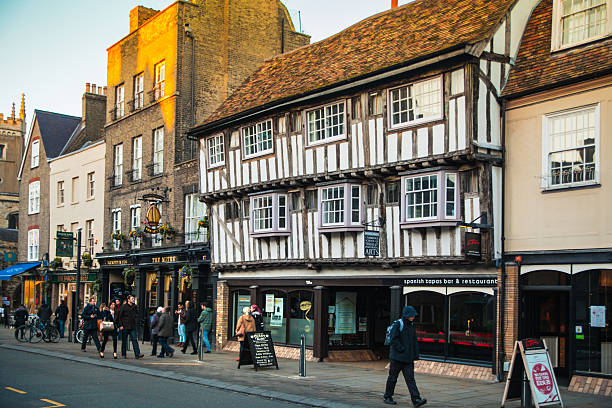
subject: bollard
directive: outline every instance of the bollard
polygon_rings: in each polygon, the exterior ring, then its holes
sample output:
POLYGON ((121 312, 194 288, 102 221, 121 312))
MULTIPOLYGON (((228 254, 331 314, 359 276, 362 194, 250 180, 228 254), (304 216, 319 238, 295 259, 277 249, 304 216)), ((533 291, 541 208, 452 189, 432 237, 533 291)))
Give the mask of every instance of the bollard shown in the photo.
POLYGON ((529 380, 525 371, 524 369, 523 371, 522 376, 521 393, 521 408, 530 408, 532 407, 531 400, 531 392, 530 387, 529 380))
POLYGON ((202 350, 203 336, 202 329, 198 330, 198 359, 199 361, 203 361, 203 354, 202 350))
POLYGON ((68 342, 72 342, 73 341, 72 339, 73 327, 72 322, 72 318, 70 318, 69 321, 68 338, 68 342))
POLYGON ((300 349, 299 370, 299 376, 304 377, 306 376, 306 366, 305 345, 305 335, 302 333, 300 336, 300 349))

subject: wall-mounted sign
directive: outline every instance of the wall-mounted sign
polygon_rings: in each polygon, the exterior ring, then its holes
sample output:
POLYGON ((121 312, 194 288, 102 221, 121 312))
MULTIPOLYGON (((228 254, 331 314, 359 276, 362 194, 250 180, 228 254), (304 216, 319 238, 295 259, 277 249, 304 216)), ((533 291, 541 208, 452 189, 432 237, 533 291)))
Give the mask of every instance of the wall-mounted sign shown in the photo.
POLYGON ((56 231, 56 257, 73 257, 73 249, 74 245, 73 234, 74 233, 70 232, 56 231))
POLYGON ((268 313, 273 313, 274 311, 274 294, 266 294, 265 301, 265 312, 268 313))
MULTIPOLYGON (((48 277, 50 282, 57 283, 63 283, 76 282, 76 272, 72 273, 67 273, 59 274, 55 273, 51 274, 51 272, 48 277)), ((95 282, 97 278, 97 273, 81 273, 80 280, 82 282, 95 282)))
POLYGON ((144 231, 151 234, 155 234, 159 233, 161 214, 157 206, 160 202, 164 201, 164 197, 160 195, 151 193, 143 195, 142 200, 149 202, 149 207, 146 213, 145 218, 145 226, 144 231))
POLYGON ((497 277, 489 277, 485 276, 477 277, 454 276, 446 277, 424 277, 420 276, 418 277, 403 278, 400 283, 394 280, 394 284, 400 284, 404 286, 434 286, 438 287, 447 286, 472 287, 497 287, 497 277))
POLYGON ((109 266, 118 265, 126 265, 128 264, 128 260, 126 259, 99 259, 100 264, 103 265, 109 266))
POLYGON ((365 256, 380 256, 379 243, 380 239, 380 235, 379 231, 365 230, 364 233, 364 252, 365 256))
POLYGON ((481 233, 465 232, 465 253, 467 257, 474 258, 481 258, 481 233))

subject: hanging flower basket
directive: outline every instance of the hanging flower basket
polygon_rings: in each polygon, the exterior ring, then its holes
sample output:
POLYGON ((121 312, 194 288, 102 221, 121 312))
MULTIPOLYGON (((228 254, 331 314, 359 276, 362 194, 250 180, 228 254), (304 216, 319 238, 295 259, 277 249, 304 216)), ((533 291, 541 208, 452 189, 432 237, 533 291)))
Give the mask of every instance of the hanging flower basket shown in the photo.
POLYGON ((174 228, 168 224, 165 224, 161 225, 159 230, 161 234, 165 237, 170 237, 174 236, 176 232, 174 228))
POLYGON ((115 231, 117 232, 111 234, 111 239, 122 242, 126 238, 125 235, 118 231, 115 231))
POLYGON ((209 223, 208 221, 208 217, 206 216, 204 216, 204 218, 198 221, 198 229, 204 228, 208 228, 209 223))
POLYGON ((123 273, 124 283, 126 287, 126 288, 130 288, 134 285, 135 277, 136 274, 134 269, 131 267, 126 267, 128 268, 124 268, 123 273))
POLYGON ((55 269, 59 268, 63 266, 63 262, 62 262, 61 258, 57 257, 51 261, 49 265, 51 269, 55 269))
POLYGON ((130 238, 135 239, 140 239, 144 238, 145 235, 143 231, 139 228, 135 228, 134 230, 130 231, 129 236, 130 238))
POLYGON ((190 265, 186 265, 179 269, 179 278, 184 279, 185 279, 185 283, 188 288, 191 288, 192 282, 193 269, 190 265))
POLYGON ((99 293, 100 293, 102 287, 102 283, 100 280, 96 280, 92 285, 91 289, 93 293, 97 295, 99 293))
POLYGON ((81 255, 83 265, 87 267, 91 267, 93 264, 93 260, 90 253, 86 252, 81 255))

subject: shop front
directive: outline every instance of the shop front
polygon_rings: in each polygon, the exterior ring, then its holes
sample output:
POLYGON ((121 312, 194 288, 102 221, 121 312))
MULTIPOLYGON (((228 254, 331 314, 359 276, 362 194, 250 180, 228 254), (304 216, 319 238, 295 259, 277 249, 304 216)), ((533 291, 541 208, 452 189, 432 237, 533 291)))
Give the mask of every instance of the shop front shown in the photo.
POLYGON ((83 309, 91 296, 98 296, 101 289, 98 279, 98 270, 82 269, 80 277, 80 290, 79 303, 78 308, 75 304, 76 298, 76 270, 58 270, 47 273, 49 288, 49 293, 51 297, 51 306, 53 311, 64 299, 69 310, 69 316, 73 317, 73 311, 76 307, 79 311, 83 309))

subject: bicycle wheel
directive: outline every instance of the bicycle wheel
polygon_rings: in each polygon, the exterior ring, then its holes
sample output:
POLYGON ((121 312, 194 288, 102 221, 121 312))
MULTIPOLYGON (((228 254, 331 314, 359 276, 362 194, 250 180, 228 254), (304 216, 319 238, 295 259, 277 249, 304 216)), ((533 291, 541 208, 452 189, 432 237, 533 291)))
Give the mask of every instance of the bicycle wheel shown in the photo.
POLYGON ((75 340, 80 344, 82 343, 83 339, 84 333, 82 329, 79 329, 76 334, 75 336, 75 340))
POLYGON ((24 325, 19 326, 16 333, 15 334, 15 338, 20 342, 28 342, 30 333, 29 330, 29 326, 24 324, 24 325))
POLYGON ((47 332, 45 341, 46 340, 49 342, 58 343, 60 338, 58 329, 54 326, 48 326, 47 332))
POLYGON ((41 329, 37 327, 32 327, 31 326, 29 339, 30 343, 36 343, 40 342, 43 338, 43 333, 41 329))

